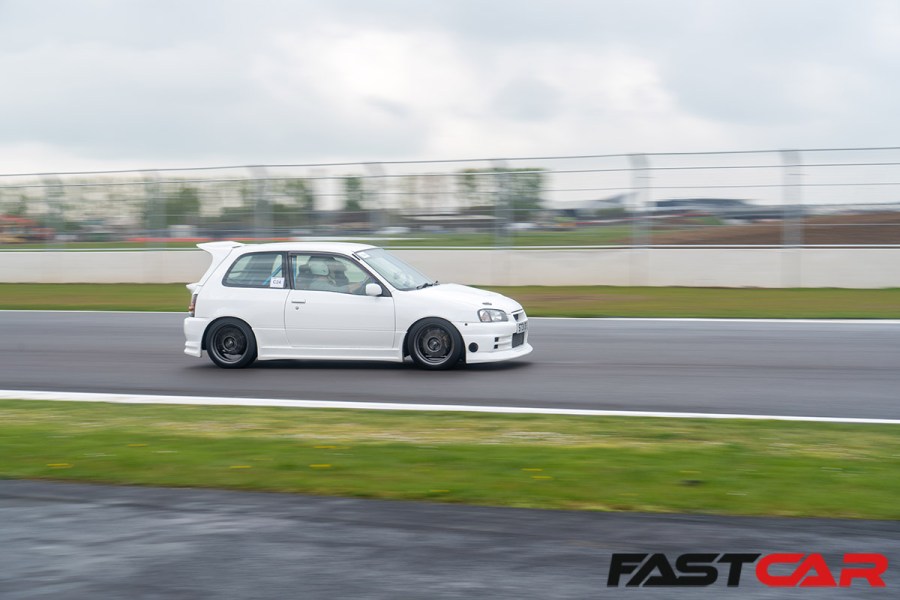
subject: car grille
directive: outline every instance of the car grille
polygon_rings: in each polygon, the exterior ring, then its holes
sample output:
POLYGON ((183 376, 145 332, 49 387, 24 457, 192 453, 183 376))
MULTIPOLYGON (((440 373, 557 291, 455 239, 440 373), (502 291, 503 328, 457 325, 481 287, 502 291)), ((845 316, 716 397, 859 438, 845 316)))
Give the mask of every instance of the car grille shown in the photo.
POLYGON ((514 312, 512 316, 513 316, 514 320, 519 322, 524 315, 524 311, 521 310, 517 312, 514 312))
POLYGON ((524 343, 525 337, 525 332, 513 334, 512 339, 512 347, 514 348, 520 346, 524 343))

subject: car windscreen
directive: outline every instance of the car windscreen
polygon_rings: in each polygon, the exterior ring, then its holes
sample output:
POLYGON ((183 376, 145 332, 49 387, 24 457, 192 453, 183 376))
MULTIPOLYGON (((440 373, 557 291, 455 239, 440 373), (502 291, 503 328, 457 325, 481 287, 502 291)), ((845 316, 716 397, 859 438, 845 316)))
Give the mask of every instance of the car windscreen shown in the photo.
POLYGON ((391 284, 396 289, 405 291, 424 288, 436 283, 403 261, 380 248, 374 248, 354 253, 357 257, 391 284))

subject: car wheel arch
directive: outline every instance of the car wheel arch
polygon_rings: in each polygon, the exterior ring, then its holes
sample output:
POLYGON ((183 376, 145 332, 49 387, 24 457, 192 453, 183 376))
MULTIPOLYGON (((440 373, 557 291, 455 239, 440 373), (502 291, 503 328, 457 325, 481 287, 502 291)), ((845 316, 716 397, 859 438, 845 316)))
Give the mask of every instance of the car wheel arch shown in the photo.
POLYGON ((201 338, 201 350, 207 351, 207 342, 210 330, 218 323, 224 320, 236 320, 247 326, 254 335, 255 337, 255 332, 250 324, 245 320, 238 317, 227 315, 221 315, 212 320, 206 325, 201 338))
MULTIPOLYGON (((429 321, 438 321, 441 326, 455 333, 456 340, 459 344, 459 356, 458 361, 452 361, 462 364, 466 363, 467 350, 462 333, 453 322, 443 317, 437 316, 426 316, 416 320, 408 327, 404 336, 402 348, 403 356, 413 356, 414 362, 418 362, 413 355, 413 351, 410 345, 412 343, 411 336, 414 331, 422 324, 429 321)), ((448 368, 444 366, 438 368, 448 368)))

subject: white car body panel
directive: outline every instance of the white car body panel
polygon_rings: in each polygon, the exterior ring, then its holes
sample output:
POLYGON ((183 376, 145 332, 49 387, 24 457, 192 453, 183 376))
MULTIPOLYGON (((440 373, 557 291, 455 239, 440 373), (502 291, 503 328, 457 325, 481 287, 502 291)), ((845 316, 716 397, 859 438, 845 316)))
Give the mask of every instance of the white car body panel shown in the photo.
POLYGON ((291 290, 284 311, 284 323, 288 341, 292 348, 362 350, 391 350, 394 346, 395 318, 395 305, 393 297, 371 297, 323 291, 291 290))
POLYGON ((397 289, 353 254, 357 251, 374 250, 372 246, 347 243, 288 243, 245 245, 234 242, 214 242, 197 246, 212 254, 212 263, 202 278, 188 287, 197 297, 195 314, 184 321, 185 353, 197 357, 202 355, 206 328, 217 319, 229 317, 242 320, 250 326, 256 338, 258 359, 338 359, 403 361, 406 334, 415 323, 426 318, 440 318, 452 323, 464 340, 464 360, 468 363, 494 362, 525 356, 533 350, 528 342, 527 317, 519 303, 500 294, 456 284, 442 284, 409 291, 397 289), (290 289, 290 279, 286 278, 284 287, 233 287, 222 284, 226 273, 241 255, 260 252, 326 253, 348 258, 367 270, 389 294, 377 297, 336 292, 290 289), (484 323, 477 318, 481 308, 499 309, 507 313, 508 321, 484 323), (513 336, 518 331, 525 333, 521 345, 512 348, 513 336))
MULTIPOLYGON (((249 323, 256 335, 259 348, 280 347, 285 348, 289 346, 284 327, 284 308, 290 290, 284 289, 249 288, 234 288, 219 286, 216 298, 218 306, 208 316, 210 322, 220 317, 234 317, 249 323)), ((213 286, 204 286, 208 289, 213 286)))

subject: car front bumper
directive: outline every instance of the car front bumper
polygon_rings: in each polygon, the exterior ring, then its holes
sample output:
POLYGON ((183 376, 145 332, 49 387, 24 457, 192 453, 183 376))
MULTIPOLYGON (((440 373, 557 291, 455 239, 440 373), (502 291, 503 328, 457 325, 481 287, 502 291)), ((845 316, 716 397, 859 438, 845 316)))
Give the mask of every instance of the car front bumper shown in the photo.
POLYGON ((463 337, 466 354, 466 362, 470 364, 504 361, 524 356, 532 352, 533 348, 528 342, 527 319, 523 312, 519 321, 510 320, 506 322, 488 323, 469 323, 455 324, 463 337), (527 329, 516 336, 517 329, 523 323, 527 329))

